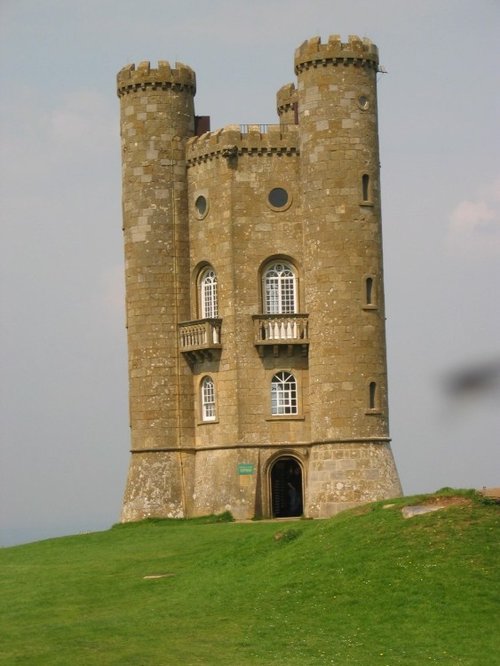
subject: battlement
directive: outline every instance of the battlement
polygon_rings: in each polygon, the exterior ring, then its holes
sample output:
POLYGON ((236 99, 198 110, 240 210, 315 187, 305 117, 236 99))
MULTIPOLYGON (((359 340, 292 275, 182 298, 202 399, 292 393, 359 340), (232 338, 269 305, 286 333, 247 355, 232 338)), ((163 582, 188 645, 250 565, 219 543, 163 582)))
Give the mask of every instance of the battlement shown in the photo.
POLYGON ((297 91, 293 83, 283 85, 278 91, 276 96, 277 102, 277 106, 278 114, 280 115, 284 112, 294 107, 297 102, 297 91))
POLYGON ((137 66, 134 64, 130 64, 121 69, 118 73, 117 78, 117 93, 119 97, 139 89, 144 89, 148 88, 165 90, 171 88, 181 91, 185 91, 194 95, 196 92, 196 76, 194 71, 188 66, 182 63, 176 62, 174 68, 166 61, 158 61, 158 68, 151 68, 149 61, 142 61, 137 66))
POLYGON ((230 125, 213 132, 207 132, 200 136, 190 138, 187 143, 186 150, 187 164, 190 166, 211 159, 221 157, 227 158, 245 154, 257 155, 268 154, 284 154, 288 155, 298 153, 299 143, 298 125, 266 125, 250 124, 248 125, 230 125))
POLYGON ((376 68, 378 67, 378 47, 368 39, 350 35, 347 43, 342 42, 340 35, 331 35, 326 43, 322 43, 320 37, 315 37, 305 41, 295 52, 295 73, 298 74, 302 71, 319 65, 336 64, 352 64, 376 68))

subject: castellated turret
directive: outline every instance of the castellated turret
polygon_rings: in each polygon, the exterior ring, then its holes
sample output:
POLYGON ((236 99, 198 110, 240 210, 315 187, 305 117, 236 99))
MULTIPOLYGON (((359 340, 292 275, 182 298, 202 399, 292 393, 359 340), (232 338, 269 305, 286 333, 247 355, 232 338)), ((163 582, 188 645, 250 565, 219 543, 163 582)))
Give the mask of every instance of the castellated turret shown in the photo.
POLYGON ((401 489, 389 443, 376 90, 378 50, 369 40, 350 37, 345 43, 335 35, 323 44, 318 37, 304 42, 295 53, 296 82, 285 85, 277 92, 277 125, 232 125, 210 133, 206 118, 194 114, 195 75, 189 67, 161 62, 153 69, 148 62, 124 68, 117 74, 120 99, 132 455, 122 514, 124 522, 149 516, 179 517, 231 511, 236 518, 305 516, 325 517, 360 503, 400 495, 401 489))
POLYGON ((189 254, 187 212, 187 180, 185 154, 186 140, 194 134, 194 113, 195 75, 191 69, 178 63, 173 69, 167 62, 160 62, 157 69, 151 68, 149 62, 142 62, 136 69, 132 64, 118 73, 118 94, 120 98, 123 177, 123 212, 129 364, 129 385, 132 456, 123 512, 124 520, 138 519, 148 515, 184 516, 182 449, 192 443, 194 426, 188 405, 193 399, 190 373, 179 353, 177 322, 189 317, 189 254))

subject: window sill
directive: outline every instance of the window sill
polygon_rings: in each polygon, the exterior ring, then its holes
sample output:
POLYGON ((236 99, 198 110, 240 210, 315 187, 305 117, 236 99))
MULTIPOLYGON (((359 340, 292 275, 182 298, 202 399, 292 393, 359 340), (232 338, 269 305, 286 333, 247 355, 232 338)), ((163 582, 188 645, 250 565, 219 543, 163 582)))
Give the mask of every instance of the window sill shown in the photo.
POLYGON ((374 304, 366 304, 362 305, 362 307, 363 310, 376 310, 378 309, 378 305, 374 304))
POLYGON ((219 423, 219 420, 217 419, 213 419, 215 420, 202 420, 197 422, 197 425, 200 426, 210 425, 219 423))
POLYGON ((359 204, 360 206, 365 207, 374 207, 374 203, 370 201, 360 201, 359 204))
POLYGON ((373 408, 375 409, 369 409, 365 411, 365 415, 374 415, 374 416, 378 415, 382 415, 382 410, 378 408, 373 408))
POLYGON ((268 417, 265 420, 269 422, 272 421, 303 421, 305 420, 305 416, 301 415, 286 414, 284 415, 276 415, 268 417))

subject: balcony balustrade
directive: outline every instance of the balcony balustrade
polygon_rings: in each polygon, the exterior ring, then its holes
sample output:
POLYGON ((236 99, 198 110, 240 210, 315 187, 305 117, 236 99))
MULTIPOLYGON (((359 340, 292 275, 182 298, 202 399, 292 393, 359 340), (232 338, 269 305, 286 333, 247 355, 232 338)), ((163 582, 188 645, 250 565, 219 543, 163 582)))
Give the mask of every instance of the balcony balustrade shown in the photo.
POLYGON ((179 323, 178 327, 179 329, 179 336, 180 350, 189 357, 190 360, 202 360, 206 358, 211 359, 216 351, 222 349, 221 338, 221 331, 222 319, 211 318, 179 323))
POLYGON ((303 355, 307 355, 309 342, 308 335, 308 314, 266 314, 264 315, 253 315, 254 327, 254 344, 258 348, 260 356, 263 356, 266 347, 271 347, 275 356, 279 355, 280 348, 285 347, 289 355, 293 355, 295 347, 299 346, 303 355))

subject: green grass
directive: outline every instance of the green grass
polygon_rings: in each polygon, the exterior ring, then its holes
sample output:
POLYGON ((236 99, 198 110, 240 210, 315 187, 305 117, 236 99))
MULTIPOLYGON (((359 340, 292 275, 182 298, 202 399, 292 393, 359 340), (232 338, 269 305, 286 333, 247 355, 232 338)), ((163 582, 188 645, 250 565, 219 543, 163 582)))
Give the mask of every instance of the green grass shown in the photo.
POLYGON ((460 496, 469 503, 404 520, 400 508, 424 498, 406 498, 367 506, 321 521, 230 523, 204 519, 189 521, 153 521, 117 526, 106 532, 56 539, 0 550, 1 583, 0 590, 0 664, 47 665, 215 665, 382 665, 420 666, 424 664, 479 665, 500 664, 499 589, 499 507, 480 500, 473 492, 445 489, 437 495, 460 496))

